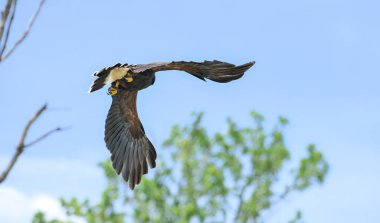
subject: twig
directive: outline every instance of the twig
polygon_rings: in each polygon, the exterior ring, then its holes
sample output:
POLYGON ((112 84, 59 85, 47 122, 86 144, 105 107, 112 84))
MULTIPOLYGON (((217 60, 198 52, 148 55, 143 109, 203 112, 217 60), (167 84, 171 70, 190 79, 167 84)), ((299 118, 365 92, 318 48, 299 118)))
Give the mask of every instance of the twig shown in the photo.
POLYGON ((22 153, 26 147, 29 147, 39 142, 54 133, 62 130, 63 129, 59 127, 51 130, 34 140, 29 143, 25 144, 25 140, 28 134, 29 130, 32 125, 41 115, 47 108, 47 105, 45 104, 37 111, 33 117, 29 120, 24 128, 24 129, 16 149, 15 153, 6 168, 0 176, 0 183, 2 183, 7 177, 10 171, 11 171, 15 164, 18 158, 22 153))
POLYGON ((17 0, 14 0, 13 3, 13 5, 10 19, 8 23, 5 39, 3 43, 2 50, 1 48, 0 54, 0 58, 1 58, 7 46, 7 44, 10 32, 14 18, 16 9, 16 6, 17 0))
POLYGON ((50 135, 54 133, 63 130, 59 127, 56 128, 51 130, 47 132, 38 138, 33 141, 29 143, 24 145, 24 149, 33 145, 48 137, 50 135))
POLYGON ((45 0, 41 0, 39 5, 36 11, 32 17, 22 36, 19 39, 13 46, 5 55, 0 57, 0 61, 2 61, 11 55, 16 48, 21 44, 28 35, 34 23, 40 12, 42 8, 44 3, 45 3, 45 0))
POLYGON ((249 185, 249 181, 247 181, 242 188, 240 192, 238 197, 239 201, 238 209, 237 210, 234 220, 234 222, 238 222, 242 209, 242 207, 244 200, 243 196, 246 190, 250 184, 249 185))
POLYGON ((8 0, 6 5, 4 11, 2 11, 1 15, 0 32, 0 41, 1 41, 4 31, 6 22, 8 17, 11 6, 11 3, 14 1, 12 0, 8 0))
POLYGON ((280 211, 283 207, 285 205, 290 203, 289 200, 291 195, 292 197, 295 192, 295 186, 294 184, 290 186, 286 186, 286 188, 276 199, 271 202, 271 209, 267 210, 270 211, 266 214, 270 217, 266 217, 264 221, 265 222, 269 222, 275 215, 271 213, 276 213, 280 211))

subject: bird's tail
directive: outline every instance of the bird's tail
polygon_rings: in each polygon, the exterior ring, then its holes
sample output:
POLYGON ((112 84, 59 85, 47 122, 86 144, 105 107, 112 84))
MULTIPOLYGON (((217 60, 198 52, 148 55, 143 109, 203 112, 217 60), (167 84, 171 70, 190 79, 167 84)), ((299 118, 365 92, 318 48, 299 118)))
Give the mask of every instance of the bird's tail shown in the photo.
POLYGON ((105 76, 101 76, 96 79, 91 86, 88 92, 90 93, 100 89, 106 85, 106 81, 107 75, 103 75, 105 76))

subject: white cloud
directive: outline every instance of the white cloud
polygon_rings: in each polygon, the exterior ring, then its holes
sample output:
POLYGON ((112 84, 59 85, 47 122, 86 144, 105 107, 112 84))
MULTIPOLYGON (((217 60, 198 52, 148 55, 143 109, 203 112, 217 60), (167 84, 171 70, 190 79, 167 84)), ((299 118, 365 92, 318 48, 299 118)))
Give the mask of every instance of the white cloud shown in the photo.
MULTIPOLYGON (((41 211, 46 214, 47 219, 57 219, 66 220, 65 212, 62 208, 58 199, 63 196, 66 198, 77 197, 81 199, 88 197, 96 197, 103 190, 104 177, 101 170, 97 167, 96 162, 94 163, 79 158, 77 159, 51 158, 33 156, 23 156, 21 160, 17 163, 5 182, 0 185, 0 223, 26 223, 30 222, 36 212, 41 211)), ((2 170, 11 157, 4 154, 0 154, 0 170, 2 170)), ((85 221, 75 218, 70 218, 70 220, 76 223, 81 223, 85 221)))
POLYGON ((64 212, 60 206, 59 201, 52 197, 48 195, 41 195, 27 196, 13 188, 7 187, 0 187, 0 222, 17 223, 30 222, 33 216, 37 211, 41 211, 45 212, 48 218, 60 218, 64 217, 64 212))
MULTIPOLYGON (((55 218, 64 220, 68 218, 65 217, 65 211, 61 207, 59 201, 55 198, 47 194, 40 194, 28 196, 17 190, 13 188, 9 187, 0 187, 0 222, 15 223, 24 223, 31 222, 33 217, 36 212, 41 211, 46 214, 47 219, 51 219, 55 218)), ((80 223, 85 221, 80 221, 80 219, 70 219, 80 223)))

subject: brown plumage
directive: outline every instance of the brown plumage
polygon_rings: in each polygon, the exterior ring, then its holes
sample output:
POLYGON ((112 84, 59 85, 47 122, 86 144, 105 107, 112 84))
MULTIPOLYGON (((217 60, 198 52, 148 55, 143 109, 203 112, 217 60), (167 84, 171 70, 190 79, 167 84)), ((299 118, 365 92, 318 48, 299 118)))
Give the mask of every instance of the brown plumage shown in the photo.
POLYGON ((109 91, 112 96, 112 103, 107 116, 105 130, 105 138, 106 145, 111 153, 112 164, 117 174, 121 174, 125 181, 129 182, 129 186, 133 190, 135 186, 140 183, 142 175, 148 173, 148 166, 153 169, 156 165, 155 162, 157 155, 154 147, 145 134, 143 127, 139 119, 136 107, 137 92, 152 85, 155 80, 155 73, 160 71, 171 70, 178 70, 187 72, 202 80, 208 79, 216 82, 225 83, 242 77, 247 70, 254 65, 255 62, 251 62, 238 66, 224 62, 215 61, 205 61, 201 63, 180 61, 176 62, 160 62, 138 65, 118 64, 102 69, 94 74, 97 78, 90 88, 89 92, 96 91, 111 82, 109 91))

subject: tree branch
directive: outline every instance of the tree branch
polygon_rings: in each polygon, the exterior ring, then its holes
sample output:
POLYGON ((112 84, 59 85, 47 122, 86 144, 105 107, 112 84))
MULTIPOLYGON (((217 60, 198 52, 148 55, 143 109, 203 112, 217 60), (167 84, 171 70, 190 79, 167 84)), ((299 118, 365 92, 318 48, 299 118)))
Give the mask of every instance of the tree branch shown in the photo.
POLYGON ((4 11, 2 11, 1 15, 0 32, 0 42, 1 42, 3 34, 5 29, 5 25, 9 15, 9 13, 13 0, 7 0, 7 1, 4 11))
MULTIPOLYGON (((45 2, 45 0, 41 0, 39 5, 36 11, 29 22, 28 27, 27 25, 26 29, 23 34, 19 39, 13 46, 5 55, 0 57, 0 61, 2 61, 11 55, 14 51, 24 40, 28 35, 31 29, 34 24, 34 23, 40 12, 45 2)), ((1 53, 0 55, 2 55, 1 53)))
POLYGON ((24 145, 24 149, 28 147, 32 146, 37 143, 48 137, 50 135, 54 133, 63 130, 59 127, 56 128, 51 130, 47 132, 33 141, 29 143, 24 145))
POLYGON ((241 214, 242 208, 243 202, 244 204, 244 200, 243 196, 246 190, 250 184, 249 181, 247 181, 242 188, 240 192, 238 197, 239 203, 238 207, 234 220, 234 222, 238 222, 239 218, 241 214))
POLYGON ((14 18, 16 9, 16 6, 17 0, 14 0, 12 5, 14 6, 10 8, 12 9, 12 10, 10 19, 7 26, 7 30, 5 35, 5 39, 3 43, 3 46, 0 48, 2 48, 0 52, 0 58, 1 58, 7 46, 7 44, 10 32, 14 18))
POLYGON ((33 117, 29 120, 24 128, 24 129, 16 149, 15 153, 11 159, 8 165, 0 176, 0 183, 2 183, 7 177, 10 171, 11 171, 15 164, 19 156, 23 153, 25 148, 29 147, 41 141, 49 136, 54 133, 62 130, 63 129, 59 127, 51 130, 34 140, 29 143, 25 143, 25 140, 29 132, 29 130, 32 125, 42 114, 47 108, 47 105, 45 104, 37 111, 33 117))

